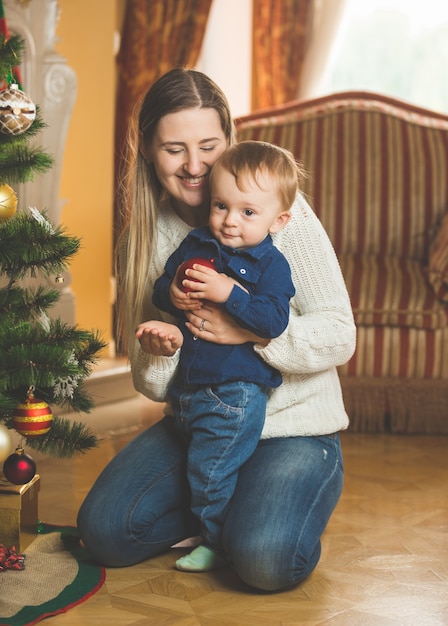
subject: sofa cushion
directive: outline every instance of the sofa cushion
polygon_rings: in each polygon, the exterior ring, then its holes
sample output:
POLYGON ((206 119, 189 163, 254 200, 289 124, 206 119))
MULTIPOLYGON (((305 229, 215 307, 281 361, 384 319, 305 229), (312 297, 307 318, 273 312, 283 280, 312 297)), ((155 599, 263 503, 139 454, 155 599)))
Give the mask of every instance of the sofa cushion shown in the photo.
MULTIPOLYGON (((345 364, 337 368, 342 376, 361 378, 396 379, 398 385, 400 380, 437 379, 444 381, 445 386, 448 378, 448 327, 435 330, 428 330, 408 327, 388 326, 361 326, 357 327, 357 346, 353 357, 345 364)), ((425 416, 424 407, 420 405, 421 415, 425 416)), ((445 405, 445 418, 448 419, 446 412, 445 405)))
POLYGON ((448 211, 444 216, 434 239, 431 244, 429 252, 428 277, 429 282, 437 298, 443 302, 448 303, 448 211))
POLYGON ((341 255, 339 259, 351 299, 356 324, 364 326, 393 326, 424 329, 444 328, 448 326, 448 308, 438 300, 433 290, 428 288, 424 266, 419 262, 411 259, 389 256, 367 255, 341 255))

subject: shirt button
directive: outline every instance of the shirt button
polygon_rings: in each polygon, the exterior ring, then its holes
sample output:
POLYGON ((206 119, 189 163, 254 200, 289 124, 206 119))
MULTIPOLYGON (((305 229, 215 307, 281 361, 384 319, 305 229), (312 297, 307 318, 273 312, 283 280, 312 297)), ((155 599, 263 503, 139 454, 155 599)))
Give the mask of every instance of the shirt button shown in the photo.
POLYGON ((240 270, 240 274, 244 274, 242 275, 246 274, 246 269, 242 268, 240 270))

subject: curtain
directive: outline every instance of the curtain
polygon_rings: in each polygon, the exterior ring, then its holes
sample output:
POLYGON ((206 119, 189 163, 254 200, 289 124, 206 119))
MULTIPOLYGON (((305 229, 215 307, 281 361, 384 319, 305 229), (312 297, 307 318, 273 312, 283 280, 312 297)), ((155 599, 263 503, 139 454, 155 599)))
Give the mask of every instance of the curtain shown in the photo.
MULTIPOLYGON (((120 48, 117 58, 117 84, 115 138, 115 178, 117 182, 121 179, 124 143, 132 113, 139 100, 155 80, 167 71, 178 66, 194 66, 199 55, 210 9, 212 0, 127 0, 125 9, 120 48)), ((115 214, 115 229, 117 235, 121 226, 117 208, 115 214)))
POLYGON ((301 70, 305 54, 313 0, 253 0, 253 44, 252 67, 252 109, 256 110, 287 102, 295 99, 298 89, 301 70))
POLYGON ((309 98, 323 95, 320 87, 331 52, 335 43, 337 33, 346 8, 347 0, 314 0, 313 5, 306 52, 303 62, 296 98, 309 98))
POLYGON ((253 0, 253 50, 252 73, 252 109, 256 110, 282 104, 300 97, 310 97, 314 95, 327 62, 345 4, 347 0, 270 0, 253 0))

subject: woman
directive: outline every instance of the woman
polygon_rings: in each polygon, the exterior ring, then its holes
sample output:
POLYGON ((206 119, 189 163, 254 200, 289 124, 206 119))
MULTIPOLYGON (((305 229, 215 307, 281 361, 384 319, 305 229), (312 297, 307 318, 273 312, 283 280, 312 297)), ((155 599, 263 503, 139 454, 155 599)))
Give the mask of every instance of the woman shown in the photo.
MULTIPOLYGON (((320 538, 339 499, 344 478, 338 431, 347 427, 348 419, 344 409, 336 367, 349 359, 355 348, 355 329, 349 299, 334 251, 318 219, 300 194, 291 208, 292 216, 286 227, 274 235, 275 244, 289 261, 296 292, 291 304, 289 325, 281 336, 267 342, 238 327, 220 308, 210 303, 188 314, 187 328, 208 342, 241 344, 250 341, 258 355, 282 373, 283 384, 270 394, 262 437, 254 454, 240 471, 237 486, 223 528, 222 547, 231 566, 246 583, 260 590, 273 591, 293 586, 311 574, 320 557, 320 538)), ((156 318, 170 323, 173 319, 155 309, 150 302, 154 281, 161 275, 167 258, 192 228, 207 223, 209 204, 208 173, 219 156, 233 140, 233 127, 226 98, 210 78, 194 70, 174 69, 158 80, 149 90, 141 106, 135 154, 127 181, 130 220, 119 248, 119 283, 135 389, 155 400, 163 400, 178 364, 179 350, 161 337, 144 331, 136 341, 135 330, 143 321, 156 318)), ((94 557, 106 566, 127 566, 157 555, 183 539, 198 534, 199 526, 190 511, 190 497, 186 474, 186 445, 174 433, 168 407, 166 416, 127 445, 102 472, 79 511, 78 524, 82 539, 94 557)))

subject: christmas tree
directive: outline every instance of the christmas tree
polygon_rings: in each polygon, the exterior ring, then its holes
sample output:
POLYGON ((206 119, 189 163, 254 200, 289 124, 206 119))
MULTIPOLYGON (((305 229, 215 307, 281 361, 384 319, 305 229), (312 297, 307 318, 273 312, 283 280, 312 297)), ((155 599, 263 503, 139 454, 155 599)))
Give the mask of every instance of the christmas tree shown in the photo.
MULTIPOLYGON (((84 380, 88 377, 101 349, 105 347, 97 332, 86 331, 52 318, 50 310, 61 296, 57 289, 46 286, 41 277, 54 277, 56 283, 63 282, 63 273, 81 245, 78 238, 67 235, 63 227, 50 223, 45 211, 32 207, 17 211, 17 196, 14 185, 32 180, 36 174, 42 174, 52 166, 52 158, 40 148, 31 144, 44 125, 39 110, 18 83, 14 69, 19 65, 24 46, 23 40, 18 36, 6 37, 0 34, 0 78, 3 89, 0 93, 0 429, 13 429, 23 436, 20 454, 25 446, 60 457, 67 457, 84 452, 97 445, 96 437, 84 423, 52 414, 55 407, 80 413, 89 412, 94 403, 85 390, 84 380)), ((7 459, 4 466, 4 473, 12 482, 6 471, 7 459)))

